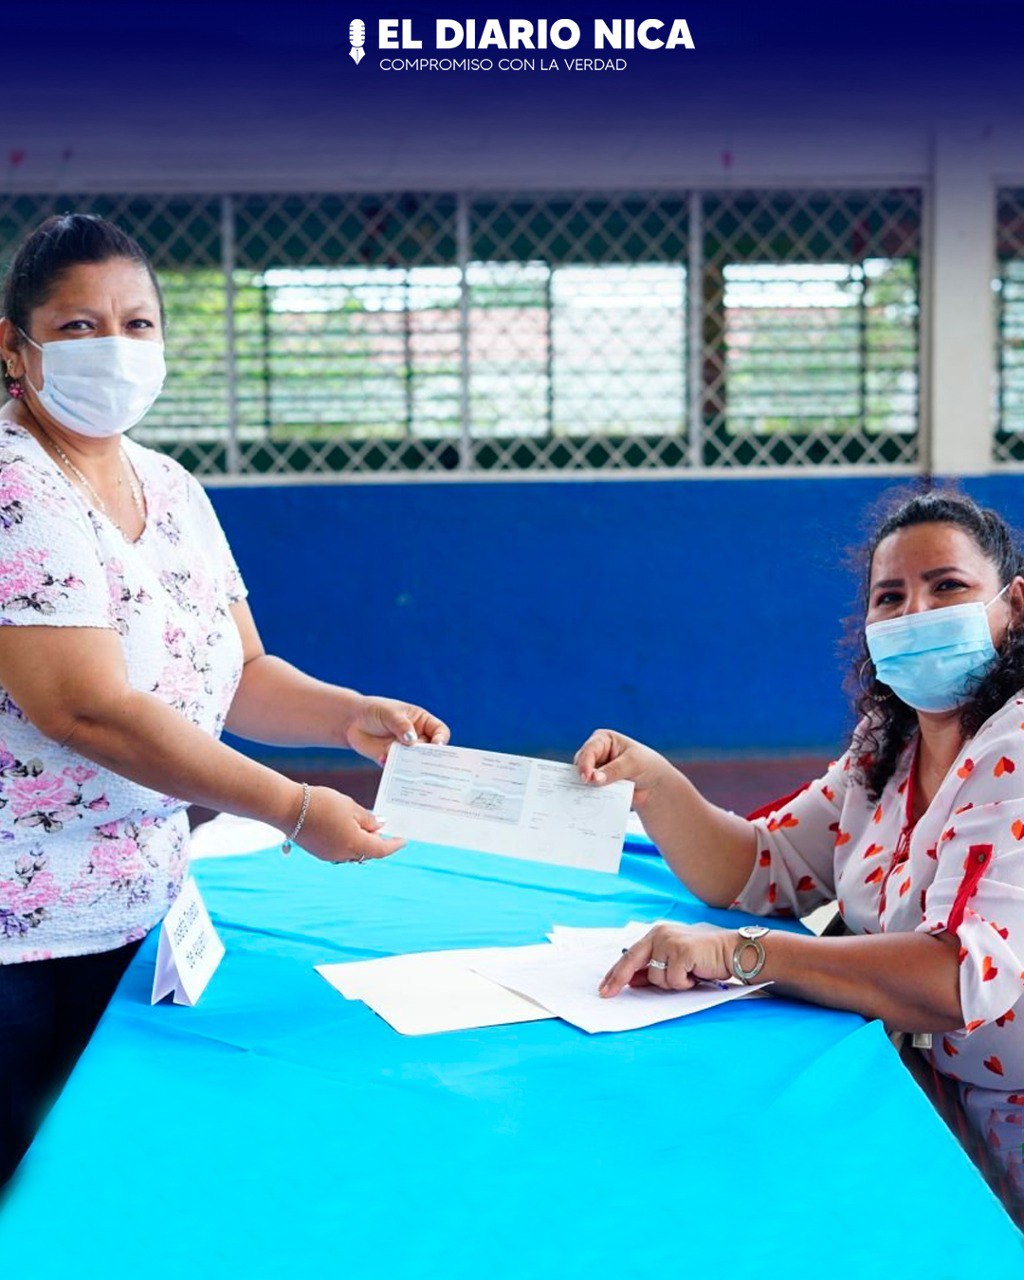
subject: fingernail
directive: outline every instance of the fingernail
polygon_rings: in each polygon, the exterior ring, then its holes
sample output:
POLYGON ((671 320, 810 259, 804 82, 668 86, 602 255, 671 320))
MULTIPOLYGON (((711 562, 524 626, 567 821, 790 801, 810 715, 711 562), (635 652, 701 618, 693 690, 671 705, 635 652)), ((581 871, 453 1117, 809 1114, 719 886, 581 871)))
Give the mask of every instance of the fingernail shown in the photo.
POLYGON ((386 761, 387 757, 385 756, 381 756, 378 761, 379 765, 383 767, 386 765, 386 761))
POLYGON ((378 829, 382 828, 386 824, 386 819, 382 817, 378 817, 377 818, 375 814, 375 819, 378 825, 378 829))
POLYGON ((594 780, 600 783, 604 783, 606 779, 606 776, 604 772, 599 770, 594 773, 593 776, 594 780))
POLYGON ((411 730, 407 730, 402 736, 402 741, 405 743, 410 745, 416 742, 416 734, 411 730))

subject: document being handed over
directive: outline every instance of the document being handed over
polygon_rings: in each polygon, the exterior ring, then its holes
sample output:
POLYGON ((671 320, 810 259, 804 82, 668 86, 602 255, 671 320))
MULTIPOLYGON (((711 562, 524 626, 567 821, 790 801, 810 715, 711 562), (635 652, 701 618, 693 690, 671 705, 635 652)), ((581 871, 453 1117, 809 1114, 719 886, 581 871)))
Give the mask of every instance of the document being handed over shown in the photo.
POLYGON ((385 818, 387 834, 430 843, 442 844, 531 860, 611 872, 618 871, 634 785, 621 780, 600 788, 583 783, 573 765, 474 749, 420 744, 412 747, 391 746, 373 812, 385 818))

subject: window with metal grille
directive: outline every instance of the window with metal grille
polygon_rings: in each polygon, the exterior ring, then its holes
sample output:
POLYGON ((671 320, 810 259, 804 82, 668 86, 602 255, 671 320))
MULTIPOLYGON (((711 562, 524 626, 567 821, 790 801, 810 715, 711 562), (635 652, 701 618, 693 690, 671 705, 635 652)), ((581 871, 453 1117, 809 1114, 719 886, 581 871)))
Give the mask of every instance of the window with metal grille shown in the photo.
POLYGON ((702 202, 704 280, 702 321, 704 386, 701 395, 703 458, 706 465, 728 466, 911 463, 917 458, 919 379, 920 200, 917 191, 809 192, 741 192, 709 197, 702 202))
POLYGON ((856 266, 799 264, 787 267, 739 264, 725 267, 726 349, 728 395, 727 424, 732 435, 754 435, 778 432, 849 434, 857 431, 913 433, 915 427, 916 353, 912 320, 916 303, 913 270, 906 262, 872 258, 856 266))
POLYGON ((111 216, 150 251, 165 291, 169 377, 164 395, 135 433, 202 474, 300 475, 342 472, 515 472, 911 462, 917 457, 919 197, 916 191, 772 192, 462 196, 442 194, 0 198, 0 254, 50 211, 74 209, 111 216))
POLYGON ((1006 188, 997 193, 996 272, 993 284, 995 303, 996 353, 994 459, 1007 464, 1024 462, 1024 188, 1006 188))

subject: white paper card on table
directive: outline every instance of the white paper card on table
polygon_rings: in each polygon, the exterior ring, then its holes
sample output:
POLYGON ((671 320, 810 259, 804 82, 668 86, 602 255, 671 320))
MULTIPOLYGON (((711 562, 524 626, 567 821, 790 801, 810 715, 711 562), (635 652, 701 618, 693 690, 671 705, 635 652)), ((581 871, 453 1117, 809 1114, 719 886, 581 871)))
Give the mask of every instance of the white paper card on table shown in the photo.
POLYGON ((574 765, 467 748, 421 744, 410 748, 397 744, 390 748, 373 813, 385 817, 387 835, 560 865, 610 872, 618 871, 634 784, 622 780, 600 788, 583 783, 574 765))
POLYGON ((647 837, 646 832, 639 814, 635 812, 631 812, 628 818, 626 830, 628 835, 646 839, 647 837))
POLYGON ((600 946, 606 948, 608 956, 613 957, 621 952, 622 948, 629 947, 646 935, 657 921, 643 922, 632 921, 624 926, 573 926, 555 925, 546 936, 555 948, 593 950, 600 946))
POLYGON ((560 1018, 590 1033, 637 1029, 698 1012, 732 1000, 747 997, 769 984, 713 986, 700 986, 684 991, 668 991, 655 987, 627 988, 613 998, 598 996, 598 983, 621 952, 610 955, 606 944, 592 948, 551 946, 548 954, 524 954, 522 949, 507 949, 492 958, 476 962, 476 971, 496 982, 530 998, 560 1018))
POLYGON ((193 876, 189 876, 161 924, 151 999, 151 1004, 155 1004, 171 994, 175 1003, 192 1006, 198 1001, 225 954, 225 948, 214 928, 193 876))
MULTIPOLYGON (((615 954, 613 948, 628 948, 645 936, 661 920, 654 920, 649 922, 631 921, 623 926, 599 927, 555 925, 547 935, 549 941, 557 947, 590 949, 599 945, 608 946, 610 956, 615 954)), ((725 926, 702 922, 692 924, 670 921, 673 927, 685 931, 728 931, 725 926)))
MULTIPOLYGON (((502 954, 502 948, 481 948, 405 954, 366 961, 317 965, 315 970, 346 998, 361 1000, 402 1035, 418 1035, 548 1019, 554 1016, 529 999, 476 974, 471 964, 502 954)), ((532 950, 548 949, 546 943, 532 950)))

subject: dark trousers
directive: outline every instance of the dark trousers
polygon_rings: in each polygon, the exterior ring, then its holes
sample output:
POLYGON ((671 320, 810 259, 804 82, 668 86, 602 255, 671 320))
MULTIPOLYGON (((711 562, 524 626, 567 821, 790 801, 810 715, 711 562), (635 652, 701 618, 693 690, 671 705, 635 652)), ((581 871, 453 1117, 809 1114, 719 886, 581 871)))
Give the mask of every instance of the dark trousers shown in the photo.
POLYGON ((124 971, 140 944, 136 942, 112 951, 91 955, 0 965, 0 1189, 8 1181, 90 1037, 124 971))

